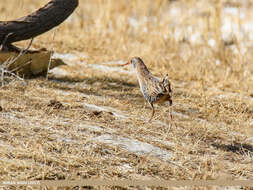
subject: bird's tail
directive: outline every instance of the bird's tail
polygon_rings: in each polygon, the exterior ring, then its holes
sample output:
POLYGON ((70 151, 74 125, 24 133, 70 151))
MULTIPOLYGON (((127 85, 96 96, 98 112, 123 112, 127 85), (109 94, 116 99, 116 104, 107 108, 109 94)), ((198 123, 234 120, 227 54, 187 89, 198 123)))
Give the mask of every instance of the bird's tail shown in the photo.
POLYGON ((165 93, 163 94, 167 94, 166 98, 167 96, 167 101, 169 101, 171 107, 172 103, 171 94, 172 93, 171 84, 168 78, 168 74, 167 73, 163 79, 162 84, 164 88, 165 93))
POLYGON ((169 79, 168 78, 168 74, 166 74, 162 82, 164 87, 167 92, 172 93, 171 85, 169 79))

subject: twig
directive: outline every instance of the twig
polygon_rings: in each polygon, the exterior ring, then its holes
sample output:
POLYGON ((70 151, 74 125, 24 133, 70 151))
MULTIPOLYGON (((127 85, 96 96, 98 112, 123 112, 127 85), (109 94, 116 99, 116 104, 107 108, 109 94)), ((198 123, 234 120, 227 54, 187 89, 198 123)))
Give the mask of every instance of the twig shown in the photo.
MULTIPOLYGON (((15 74, 14 72, 18 70, 22 67, 26 65, 31 63, 31 60, 23 64, 22 64, 11 70, 9 70, 10 66, 14 63, 23 55, 27 53, 32 44, 33 40, 33 38, 32 38, 27 48, 23 50, 23 48, 20 52, 15 58, 8 58, 5 62, 0 65, 1 77, 1 81, 2 87, 4 84, 4 80, 5 76, 3 75, 8 74, 15 77, 16 78, 20 80, 24 83, 24 79, 15 74)), ((7 39, 6 37, 4 41, 8 40, 7 39)))
MULTIPOLYGON (((50 58, 47 70, 46 79, 47 81, 48 79, 48 73, 51 65, 53 53, 54 53, 53 44, 53 42, 52 44, 50 56, 50 58)), ((52 42, 54 41, 56 31, 56 27, 53 32, 52 42)))
POLYGON ((10 71, 10 72, 14 72, 27 65, 31 63, 33 61, 29 60, 28 62, 22 64, 15 68, 11 70, 10 71))
POLYGON ((3 71, 15 77, 24 82, 24 79, 13 73, 9 71, 3 71))
POLYGON ((12 65, 13 63, 17 61, 17 59, 21 57, 22 55, 26 54, 30 47, 31 47, 33 40, 33 38, 32 38, 28 46, 25 50, 22 49, 17 57, 11 60, 8 64, 8 66, 12 65))
POLYGON ((12 33, 8 33, 5 37, 0 47, 0 52, 2 50, 8 38, 11 34, 14 34, 12 33))
POLYGON ((4 70, 5 69, 1 68, 1 84, 3 87, 4 83, 4 70))

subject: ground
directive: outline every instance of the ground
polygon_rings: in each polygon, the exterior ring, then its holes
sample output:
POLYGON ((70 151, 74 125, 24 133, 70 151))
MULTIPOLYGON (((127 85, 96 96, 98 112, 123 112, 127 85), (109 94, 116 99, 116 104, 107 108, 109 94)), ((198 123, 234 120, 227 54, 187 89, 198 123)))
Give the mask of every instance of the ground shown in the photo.
MULTIPOLYGON (((246 28, 250 22, 248 15, 252 6, 251 1, 164 1, 160 0, 152 1, 80 0, 79 6, 73 15, 61 25, 54 30, 35 38, 32 48, 44 47, 57 53, 53 56, 62 58, 68 64, 49 71, 49 81, 43 76, 25 80, 26 85, 16 79, 0 88, 0 180, 41 180, 105 178, 136 179, 149 179, 153 178, 169 180, 198 179, 253 179, 253 91, 252 42, 249 29, 241 33, 236 30, 236 25, 246 28), (155 105, 156 112, 152 122, 148 123, 151 112, 140 91, 134 70, 131 66, 120 67, 134 55, 142 58, 151 72, 157 76, 163 76, 168 73, 172 85, 173 95, 173 122, 169 117, 169 104, 155 105), (232 30, 225 31, 228 20, 232 22, 232 30)), ((12 0, 0 5, 0 20, 10 20, 28 14, 43 5, 48 1, 12 0)), ((27 41, 15 44, 21 47, 27 47, 27 41)), ((94 189, 105 189, 110 187, 94 187, 94 189)))

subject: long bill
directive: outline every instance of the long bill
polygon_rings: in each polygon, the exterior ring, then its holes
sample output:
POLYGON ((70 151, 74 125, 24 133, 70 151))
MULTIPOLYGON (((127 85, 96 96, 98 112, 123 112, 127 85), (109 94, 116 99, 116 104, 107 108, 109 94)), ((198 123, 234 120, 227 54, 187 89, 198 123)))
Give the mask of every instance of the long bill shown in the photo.
POLYGON ((129 62, 126 63, 121 66, 125 66, 131 63, 129 62))

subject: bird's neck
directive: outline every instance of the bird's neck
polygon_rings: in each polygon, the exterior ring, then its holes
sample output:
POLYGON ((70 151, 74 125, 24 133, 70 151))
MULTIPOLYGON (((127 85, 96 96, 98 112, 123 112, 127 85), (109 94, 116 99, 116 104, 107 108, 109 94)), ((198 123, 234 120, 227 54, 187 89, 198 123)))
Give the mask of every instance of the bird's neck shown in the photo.
POLYGON ((142 77, 146 76, 150 74, 150 72, 144 63, 140 63, 137 65, 136 72, 137 70, 137 75, 141 75, 142 77))
POLYGON ((136 73, 137 77, 140 87, 141 87, 146 84, 146 82, 150 76, 151 74, 149 70, 148 69, 145 64, 138 64, 136 68, 136 73))

